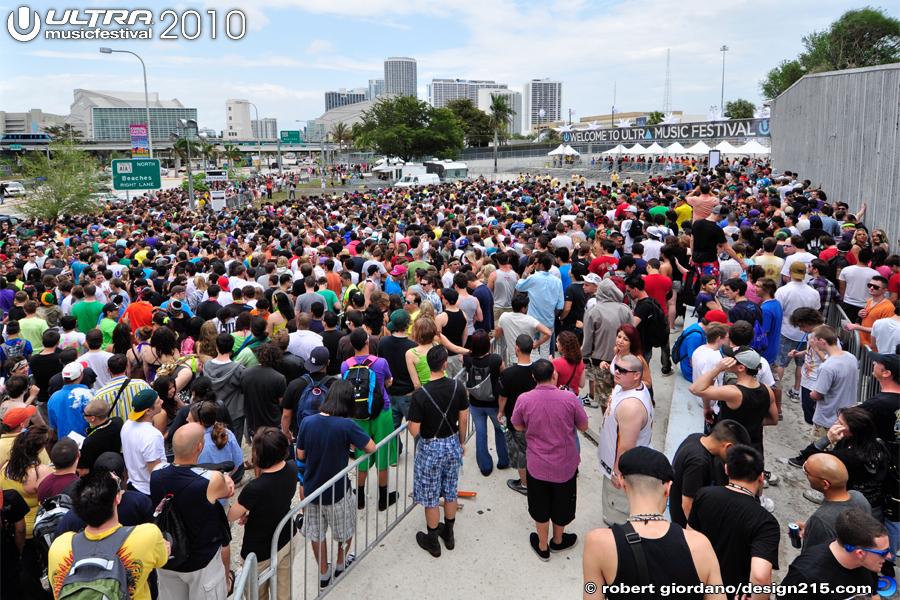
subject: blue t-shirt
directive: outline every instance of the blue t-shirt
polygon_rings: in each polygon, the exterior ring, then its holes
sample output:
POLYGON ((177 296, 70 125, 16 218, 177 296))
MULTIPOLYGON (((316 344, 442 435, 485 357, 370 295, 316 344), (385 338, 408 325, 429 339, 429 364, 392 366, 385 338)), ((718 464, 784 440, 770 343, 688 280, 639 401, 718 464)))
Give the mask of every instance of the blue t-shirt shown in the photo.
POLYGON ((93 395, 88 387, 82 384, 69 384, 64 386, 50 397, 47 406, 50 424, 51 428, 57 431, 58 439, 65 437, 73 431, 84 437, 87 427, 87 423, 83 415, 84 408, 93 399, 93 395))
POLYGON ((704 332, 699 323, 695 323, 683 331, 683 338, 680 351, 684 358, 680 364, 683 375, 687 381, 693 382, 692 376, 693 372, 690 360, 695 350, 706 343, 706 337, 704 332))
MULTIPOLYGON (((140 524, 153 522, 153 514, 155 506, 148 496, 136 491, 126 490, 122 496, 121 501, 117 507, 117 512, 119 523, 124 526, 135 526, 140 524)), ((66 532, 79 532, 84 530, 86 525, 77 515, 74 510, 69 510, 62 518, 58 524, 55 534, 57 537, 66 532)))
POLYGON ((368 366, 375 372, 377 379, 376 385, 380 388, 384 398, 384 410, 390 409, 390 402, 389 397, 386 391, 385 383, 388 379, 392 379, 392 374, 389 366, 385 359, 376 357, 373 355, 368 355, 364 357, 352 357, 346 360, 341 366, 341 378, 347 372, 351 365, 361 365, 365 362, 371 359, 376 359, 368 366))
POLYGON ((396 282, 391 279, 387 279, 385 283, 385 292, 389 295, 395 293, 401 296, 403 295, 403 291, 401 286, 396 282))
POLYGON ((777 359, 780 341, 780 335, 782 327, 783 317, 783 309, 779 301, 774 299, 763 302, 761 306, 763 317, 762 327, 766 333, 768 344, 766 350, 761 353, 761 356, 771 363, 777 359))
POLYGON ((571 264, 567 264, 559 267, 558 268, 560 272, 562 284, 563 284, 563 290, 567 289, 572 282, 570 277, 570 273, 572 266, 571 264))
MULTIPOLYGON (((309 495, 345 468, 349 461, 349 452, 351 444, 361 449, 365 447, 371 439, 353 419, 316 414, 302 419, 297 436, 297 449, 306 451, 306 468, 304 476, 304 494, 309 495)), ((350 486, 349 478, 345 477, 343 484, 338 483, 323 492, 321 498, 322 504, 332 504, 341 500, 350 486)))

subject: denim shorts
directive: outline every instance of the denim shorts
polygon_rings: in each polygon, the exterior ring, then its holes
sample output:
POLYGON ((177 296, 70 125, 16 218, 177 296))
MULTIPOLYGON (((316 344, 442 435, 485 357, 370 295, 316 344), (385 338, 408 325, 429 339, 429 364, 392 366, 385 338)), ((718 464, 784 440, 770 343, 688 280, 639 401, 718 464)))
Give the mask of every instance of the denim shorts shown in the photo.
MULTIPOLYGON (((782 335, 780 338, 777 362, 778 366, 783 368, 787 367, 791 360, 788 354, 791 350, 797 350, 806 351, 806 342, 797 342, 789 339, 782 335)), ((805 357, 803 353, 794 357, 793 359, 796 366, 802 366, 805 357)))

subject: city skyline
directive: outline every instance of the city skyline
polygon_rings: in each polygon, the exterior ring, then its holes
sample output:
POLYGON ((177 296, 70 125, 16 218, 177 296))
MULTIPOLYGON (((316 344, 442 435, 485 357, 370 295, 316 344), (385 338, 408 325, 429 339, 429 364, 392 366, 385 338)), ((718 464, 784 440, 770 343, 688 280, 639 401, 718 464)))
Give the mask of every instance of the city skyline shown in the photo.
MULTIPOLYGON (((444 3, 397 4, 379 0, 348 6, 345 2, 326 5, 305 0, 262 0, 245 9, 248 33, 238 42, 221 35, 210 41, 208 30, 196 41, 160 41, 164 27, 154 26, 153 40, 65 41, 39 38, 27 43, 13 41, 7 32, 0 33, 0 50, 4 57, 4 85, 0 90, 0 111, 23 112, 36 108, 48 113, 68 114, 74 88, 143 92, 141 65, 133 56, 99 54, 101 45, 136 52, 146 61, 148 88, 164 100, 177 98, 186 106, 197 107, 200 126, 220 131, 227 129, 223 102, 229 98, 245 98, 259 106, 259 118, 276 118, 281 129, 303 128, 297 121, 321 117, 325 91, 359 87, 384 76, 384 60, 398 55, 417 59, 417 98, 427 102, 426 85, 434 79, 491 80, 508 84, 510 90, 521 92, 526 81, 547 78, 563 83, 562 114, 573 108, 581 115, 609 113, 616 85, 616 105, 622 112, 662 110, 667 48, 672 50, 672 108, 688 114, 705 114, 719 102, 722 82, 722 45, 727 43, 724 101, 740 97, 760 105, 757 81, 782 60, 794 58, 802 49, 802 35, 825 28, 849 8, 845 3, 829 0, 815 3, 803 0, 787 6, 763 3, 743 14, 706 0, 690 11, 674 11, 660 0, 648 0, 639 6, 618 0, 599 6, 581 2, 546 5, 528 0, 509 0, 494 4, 463 1, 451 11, 444 3), (633 24, 649 14, 667 14, 655 27, 653 35, 635 43, 633 24), (596 31, 604 34, 572 38, 576 31, 596 31), (565 52, 570 43, 578 43, 578 53, 565 52), (771 19, 771 10, 778 10, 779 19, 771 19)), ((183 8, 205 8, 200 3, 187 2, 183 8)), ((139 6, 125 1, 126 8, 139 6)))

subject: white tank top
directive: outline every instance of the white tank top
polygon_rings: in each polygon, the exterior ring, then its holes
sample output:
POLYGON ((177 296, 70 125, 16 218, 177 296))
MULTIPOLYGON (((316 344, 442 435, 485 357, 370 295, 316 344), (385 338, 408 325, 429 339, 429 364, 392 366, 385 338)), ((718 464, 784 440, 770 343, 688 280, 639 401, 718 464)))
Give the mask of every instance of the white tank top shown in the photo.
POLYGON ((614 469, 619 443, 618 424, 615 416, 615 412, 621 402, 628 398, 637 398, 643 404, 648 416, 647 422, 640 431, 637 440, 637 445, 651 447, 652 424, 654 411, 647 386, 642 382, 638 388, 626 391, 617 385, 612 392, 604 418, 598 446, 598 456, 602 473, 610 479, 614 473, 614 469))

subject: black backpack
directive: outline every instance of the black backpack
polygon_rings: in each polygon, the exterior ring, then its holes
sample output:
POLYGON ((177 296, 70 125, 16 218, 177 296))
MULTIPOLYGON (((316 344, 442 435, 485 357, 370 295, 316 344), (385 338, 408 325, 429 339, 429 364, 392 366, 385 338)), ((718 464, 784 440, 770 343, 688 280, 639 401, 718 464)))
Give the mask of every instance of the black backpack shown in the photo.
POLYGON ((635 240, 643 235, 643 224, 641 220, 636 217, 631 220, 631 222, 628 231, 628 235, 634 240, 635 240))
POLYGON ((176 496, 198 479, 202 477, 202 474, 198 474, 174 494, 170 494, 166 491, 163 470, 160 474, 160 480, 163 486, 164 495, 153 515, 154 522, 161 531, 164 537, 171 544, 170 556, 166 564, 166 569, 173 569, 186 562, 189 557, 190 544, 183 521, 173 501, 176 496))
POLYGON ((651 314, 640 322, 640 329, 647 333, 644 337, 652 348, 660 348, 668 344, 669 334, 668 320, 663 310, 657 301, 651 297, 647 297, 639 302, 647 302, 651 307, 651 314))
POLYGON ((344 375, 343 379, 352 383, 354 387, 354 396, 357 413, 354 417, 358 420, 369 420, 377 418, 380 414, 384 407, 385 401, 381 388, 377 383, 377 375, 371 366, 377 358, 370 355, 360 362, 354 357, 348 360, 348 368, 344 375))
POLYGON ((683 331, 678 337, 674 343, 671 350, 672 360, 674 363, 679 364, 690 357, 682 353, 683 344, 687 337, 693 334, 700 334, 701 338, 706 337, 703 331, 699 329, 693 329, 691 330, 683 331))
POLYGON ((491 379, 491 372, 489 366, 483 367, 478 367, 473 364, 469 367, 466 387, 470 397, 480 401, 488 402, 494 400, 491 379))

